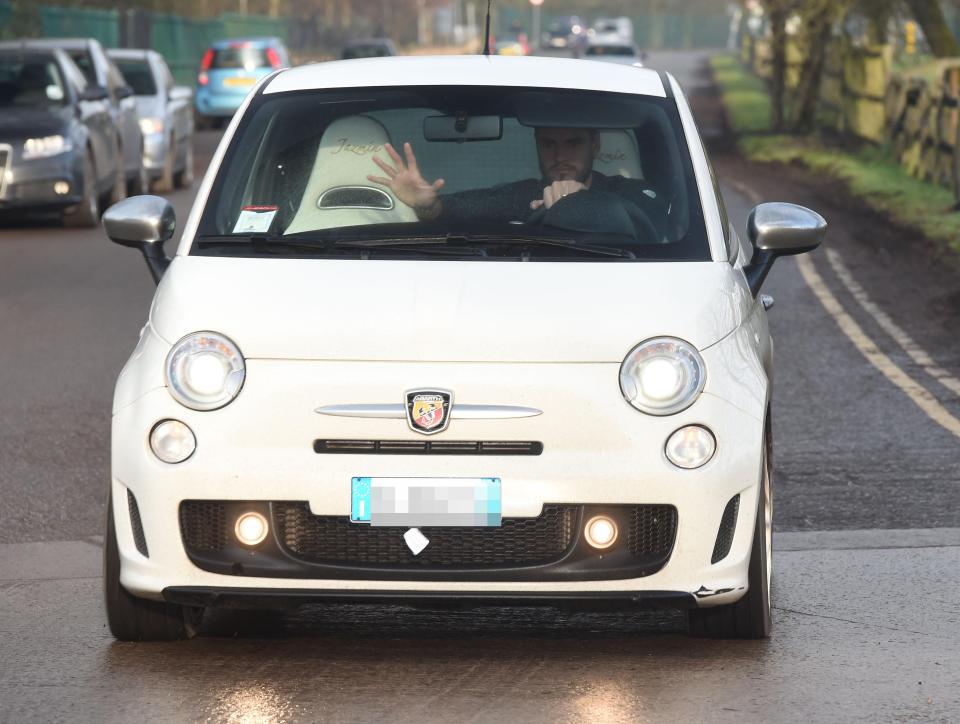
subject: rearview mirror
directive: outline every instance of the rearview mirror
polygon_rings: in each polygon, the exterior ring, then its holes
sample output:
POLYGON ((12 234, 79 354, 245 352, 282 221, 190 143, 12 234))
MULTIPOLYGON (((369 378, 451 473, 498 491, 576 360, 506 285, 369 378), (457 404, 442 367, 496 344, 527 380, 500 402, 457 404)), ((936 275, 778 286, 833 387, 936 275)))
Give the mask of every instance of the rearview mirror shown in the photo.
POLYGON ((424 137, 427 141, 454 142, 499 140, 502 136, 502 120, 500 116, 470 116, 464 113, 450 116, 429 116, 424 119, 423 127, 424 137))
POLYGON ((804 207, 788 203, 777 202, 760 204, 751 211, 747 223, 748 236, 754 248, 754 254, 749 265, 744 269, 752 294, 756 296, 775 259, 779 256, 791 255, 809 252, 818 247, 824 238, 828 224, 821 215, 804 207))
POLYGON ((113 205, 103 214, 102 221, 109 240, 121 245, 141 249, 155 282, 159 281, 170 262, 164 253, 163 244, 172 237, 176 227, 176 221, 174 209, 167 200, 158 196, 144 195, 128 198, 113 205))

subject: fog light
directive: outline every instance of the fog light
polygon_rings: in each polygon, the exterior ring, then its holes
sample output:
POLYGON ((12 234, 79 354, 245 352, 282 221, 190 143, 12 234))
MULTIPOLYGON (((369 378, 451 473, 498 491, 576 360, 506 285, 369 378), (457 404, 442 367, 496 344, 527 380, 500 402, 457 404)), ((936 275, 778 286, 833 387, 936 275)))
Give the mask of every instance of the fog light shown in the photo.
POLYGON ((665 453, 670 462, 683 469, 695 469, 707 463, 712 457, 716 449, 716 442, 714 436, 707 428, 697 425, 692 425, 678 429, 668 438, 665 448, 665 453))
POLYGON ((65 195, 69 193, 70 187, 68 182, 62 181, 56 181, 53 186, 54 192, 59 195, 65 195))
POLYGON ((235 527, 235 533, 238 540, 242 543, 249 546, 254 546, 260 543, 266 538, 268 530, 268 524, 266 518, 261 514, 254 512, 249 512, 240 516, 237 520, 235 527))
POLYGON ((608 517, 604 516, 595 516, 588 521, 584 529, 586 539, 590 546, 597 549, 606 549, 613 545, 617 538, 618 534, 618 529, 616 523, 608 517))
POLYGON ((162 421, 156 424, 150 434, 150 446, 155 455, 164 462, 172 464, 183 462, 193 454, 196 448, 196 439, 191 429, 181 421, 171 419, 162 421))

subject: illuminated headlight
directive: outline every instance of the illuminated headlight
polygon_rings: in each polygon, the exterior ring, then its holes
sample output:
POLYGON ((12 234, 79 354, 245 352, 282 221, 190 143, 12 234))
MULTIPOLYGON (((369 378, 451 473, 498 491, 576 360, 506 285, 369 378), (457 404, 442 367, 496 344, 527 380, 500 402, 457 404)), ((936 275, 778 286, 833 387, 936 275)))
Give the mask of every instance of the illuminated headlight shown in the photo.
POLYGON ((212 332, 198 332, 186 336, 175 345, 167 356, 165 371, 166 382, 171 395, 184 406, 196 410, 214 410, 229 404, 239 393, 245 378, 245 362, 237 346, 223 335, 212 332))
POLYGON ((196 438, 191 429, 183 422, 167 419, 156 424, 150 434, 149 440, 151 448, 157 458, 167 463, 174 464, 187 460, 196 451, 196 438))
POLYGON ((705 381, 706 371, 702 358, 693 346, 679 339, 667 337, 649 339, 640 344, 627 355, 620 369, 620 386, 625 399, 637 409, 648 414, 661 416, 677 413, 692 405, 702 391, 705 381))
POLYGON ((44 137, 27 139, 24 143, 23 152, 23 158, 26 160, 37 158, 50 157, 72 150, 72 144, 61 135, 53 135, 44 137))
POLYGON ((716 449, 716 441, 713 435, 707 428, 697 425, 690 425, 676 430, 668 439, 665 446, 665 453, 670 462, 683 469, 693 469, 698 468, 707 463, 712 457, 716 449))
POLYGON ((163 120, 159 118, 141 118, 139 121, 140 128, 143 135, 159 134, 163 132, 163 120))

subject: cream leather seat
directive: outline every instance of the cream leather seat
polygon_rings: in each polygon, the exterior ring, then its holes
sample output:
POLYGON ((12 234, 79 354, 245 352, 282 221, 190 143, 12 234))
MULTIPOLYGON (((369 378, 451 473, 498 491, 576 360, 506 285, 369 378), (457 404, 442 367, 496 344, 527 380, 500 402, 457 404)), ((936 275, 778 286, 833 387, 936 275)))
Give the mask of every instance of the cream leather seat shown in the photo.
POLYGON ((384 175, 372 160, 375 155, 389 161, 389 157, 384 147, 390 140, 387 131, 381 123, 367 116, 350 116, 336 120, 328 126, 321 139, 314 164, 298 209, 284 233, 293 233, 312 230, 382 223, 415 222, 417 218, 413 209, 397 199, 390 189, 367 180, 367 174, 384 175))
POLYGON ((608 176, 620 175, 626 178, 637 179, 644 179, 636 137, 632 132, 625 130, 601 130, 600 134, 601 146, 600 151, 594 162, 594 170, 608 176))

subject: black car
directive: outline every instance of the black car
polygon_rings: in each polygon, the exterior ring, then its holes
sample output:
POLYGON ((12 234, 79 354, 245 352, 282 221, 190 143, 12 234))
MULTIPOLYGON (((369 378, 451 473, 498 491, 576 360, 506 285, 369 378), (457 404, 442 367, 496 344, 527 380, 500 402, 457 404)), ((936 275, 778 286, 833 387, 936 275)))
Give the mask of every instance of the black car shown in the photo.
POLYGON ((349 41, 344 47, 341 54, 341 59, 352 59, 376 57, 385 57, 398 55, 397 50, 392 40, 388 38, 364 38, 349 41))
POLYGON ((107 102, 107 91, 100 86, 89 86, 80 70, 63 51, 56 49, 38 50, 8 43, 0 45, 0 213, 18 215, 30 212, 59 212, 67 226, 94 226, 98 221, 101 203, 119 200, 125 196, 125 181, 116 151, 116 131, 107 102))

